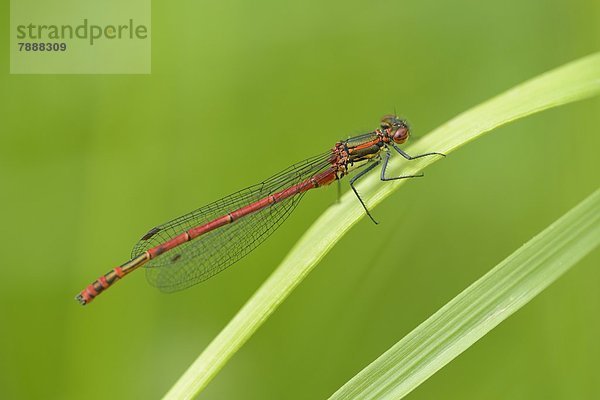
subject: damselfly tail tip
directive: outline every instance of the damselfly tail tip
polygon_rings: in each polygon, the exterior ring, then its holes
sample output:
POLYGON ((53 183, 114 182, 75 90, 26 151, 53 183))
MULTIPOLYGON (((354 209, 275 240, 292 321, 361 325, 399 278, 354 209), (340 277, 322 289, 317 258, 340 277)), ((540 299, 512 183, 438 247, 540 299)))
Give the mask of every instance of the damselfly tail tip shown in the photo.
POLYGON ((81 295, 83 294, 79 294, 74 298, 83 306, 85 305, 89 302, 81 295))

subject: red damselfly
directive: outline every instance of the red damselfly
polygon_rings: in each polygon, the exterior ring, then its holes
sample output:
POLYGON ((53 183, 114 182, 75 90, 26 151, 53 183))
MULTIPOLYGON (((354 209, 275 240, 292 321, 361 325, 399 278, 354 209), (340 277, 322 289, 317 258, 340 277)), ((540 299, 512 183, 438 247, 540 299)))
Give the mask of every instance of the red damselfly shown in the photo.
POLYGON ((145 266, 148 281, 162 291, 171 292, 183 289, 210 278, 242 258, 255 248, 277 229, 290 214, 307 191, 330 184, 355 170, 359 170, 349 183, 368 216, 376 223, 354 185, 356 181, 382 163, 380 180, 387 181, 423 176, 422 174, 387 177, 386 172, 392 149, 406 159, 411 160, 421 157, 444 154, 434 152, 411 156, 397 146, 407 141, 410 131, 407 122, 392 115, 386 115, 381 121, 380 128, 368 133, 337 142, 331 150, 293 165, 259 184, 249 187, 161 225, 154 227, 143 236, 133 248, 130 260, 100 277, 77 295, 76 299, 83 305, 87 304, 121 278, 140 267, 145 266))

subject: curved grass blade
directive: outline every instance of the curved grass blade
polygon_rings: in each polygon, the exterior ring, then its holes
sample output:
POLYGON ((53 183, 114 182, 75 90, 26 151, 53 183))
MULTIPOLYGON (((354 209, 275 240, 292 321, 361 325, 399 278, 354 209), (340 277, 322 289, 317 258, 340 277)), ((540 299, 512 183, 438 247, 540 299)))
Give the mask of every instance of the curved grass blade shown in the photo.
MULTIPOLYGON (((343 196, 339 204, 328 208, 300 239, 280 265, 180 378, 166 395, 164 399, 176 399, 191 398, 198 394, 212 379, 232 356, 252 335, 345 233, 364 216, 364 211, 350 192, 343 196)), ((431 151, 448 153, 498 126, 542 110, 594 96, 600 92, 600 53, 595 53, 536 77, 460 115, 436 129, 405 150, 411 155, 431 151)), ((402 180, 381 185, 375 173, 361 180, 360 190, 369 207, 373 208, 402 184, 402 180)), ((437 160, 436 156, 393 165, 388 170, 391 175, 416 173, 437 160)))
POLYGON ((520 248, 457 296, 350 380, 331 396, 329 400, 352 399, 397 399, 402 398, 536 296, 600 244, 600 189, 593 194, 520 248))

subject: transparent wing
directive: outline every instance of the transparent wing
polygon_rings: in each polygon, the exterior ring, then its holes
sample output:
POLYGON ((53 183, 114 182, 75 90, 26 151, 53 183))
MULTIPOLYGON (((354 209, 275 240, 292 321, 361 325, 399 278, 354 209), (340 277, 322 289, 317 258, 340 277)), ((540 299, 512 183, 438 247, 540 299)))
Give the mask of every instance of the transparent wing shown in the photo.
MULTIPOLYGON (((302 193, 271 205, 181 245, 151 260, 145 265, 149 282, 163 291, 170 292, 183 289, 210 278, 242 258, 255 248, 277 229, 294 209, 302 197, 302 193)), ((134 257, 194 227, 202 225, 237 209, 301 182, 330 167, 329 160, 331 153, 327 152, 293 165, 263 182, 232 194, 173 220, 153 228, 134 246, 132 253, 134 257)))
POLYGON ((172 292, 184 289, 207 279, 220 272, 242 258, 261 243, 276 230, 291 213, 301 199, 302 194, 295 196, 282 201, 275 206, 271 206, 244 217, 233 223, 208 233, 182 245, 154 260, 162 262, 159 268, 151 265, 146 268, 146 279, 154 286, 165 292, 172 292))

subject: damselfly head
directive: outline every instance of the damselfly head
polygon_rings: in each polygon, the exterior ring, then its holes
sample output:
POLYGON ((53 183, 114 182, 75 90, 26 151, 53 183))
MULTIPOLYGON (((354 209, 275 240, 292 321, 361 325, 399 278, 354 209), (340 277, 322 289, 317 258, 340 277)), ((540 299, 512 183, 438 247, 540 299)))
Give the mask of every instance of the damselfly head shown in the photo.
POLYGON ((381 123, 381 129, 396 143, 401 144, 405 142, 408 138, 410 133, 410 129, 406 121, 398 118, 394 115, 387 115, 382 118, 381 123))

